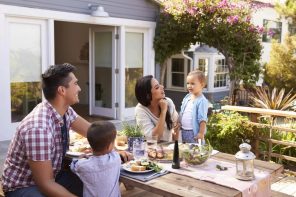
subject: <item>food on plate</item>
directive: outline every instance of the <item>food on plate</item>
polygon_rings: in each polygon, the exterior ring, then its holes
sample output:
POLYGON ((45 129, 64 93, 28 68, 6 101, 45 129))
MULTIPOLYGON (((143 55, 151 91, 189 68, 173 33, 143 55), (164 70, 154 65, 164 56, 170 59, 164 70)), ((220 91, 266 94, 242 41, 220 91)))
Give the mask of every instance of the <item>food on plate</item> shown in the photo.
POLYGON ((70 138, 70 143, 74 143, 74 142, 82 140, 86 140, 86 138, 79 134, 71 130, 70 130, 69 134, 70 138))
POLYGON ((152 158, 156 158, 157 154, 156 150, 154 149, 149 149, 147 150, 148 154, 148 157, 152 158))
POLYGON ((71 152, 78 152, 87 153, 91 153, 92 151, 93 150, 89 147, 83 146, 79 147, 70 147, 69 150, 71 152))
POLYGON ((74 152, 90 153, 92 152, 92 150, 90 146, 87 142, 79 141, 76 142, 75 141, 73 145, 69 147, 69 151, 74 152))
POLYGON ((117 141, 117 146, 125 146, 125 142, 123 141, 117 141))
POLYGON ((124 135, 118 135, 117 134, 116 139, 120 141, 124 141, 126 144, 127 140, 127 137, 124 135))
POLYGON ((123 135, 117 134, 115 141, 116 148, 119 150, 125 150, 127 147, 127 137, 123 135))
POLYGON ((162 147, 158 147, 157 149, 150 148, 147 150, 148 156, 149 158, 156 159, 163 159, 164 157, 164 151, 162 147))
POLYGON ((146 160, 142 160, 140 163, 141 166, 147 166, 145 167, 149 166, 149 162, 146 160))
POLYGON ((164 154, 163 151, 157 151, 157 153, 156 157, 159 159, 160 159, 164 158, 164 154))
POLYGON ((158 172, 163 168, 161 167, 154 162, 152 161, 150 161, 146 159, 141 159, 139 160, 133 160, 128 163, 127 164, 128 168, 132 171, 136 172, 149 170, 153 170, 157 172, 158 172))
POLYGON ((168 160, 173 160, 173 150, 164 150, 165 155, 164 156, 165 159, 168 160))
POLYGON ((131 171, 145 171, 146 170, 146 166, 142 166, 134 164, 132 165, 131 166, 131 171))

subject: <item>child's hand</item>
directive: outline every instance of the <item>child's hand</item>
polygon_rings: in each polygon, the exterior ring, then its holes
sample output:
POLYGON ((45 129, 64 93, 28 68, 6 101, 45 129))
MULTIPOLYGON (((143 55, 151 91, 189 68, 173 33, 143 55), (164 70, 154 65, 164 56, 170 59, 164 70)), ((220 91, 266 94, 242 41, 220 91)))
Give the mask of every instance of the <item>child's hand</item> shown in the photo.
POLYGON ((118 151, 119 154, 121 159, 121 162, 124 163, 133 159, 134 159, 133 155, 131 153, 124 151, 118 151))
POLYGON ((197 134, 198 135, 194 137, 194 140, 198 142, 198 139, 204 140, 204 134, 200 132, 197 134))

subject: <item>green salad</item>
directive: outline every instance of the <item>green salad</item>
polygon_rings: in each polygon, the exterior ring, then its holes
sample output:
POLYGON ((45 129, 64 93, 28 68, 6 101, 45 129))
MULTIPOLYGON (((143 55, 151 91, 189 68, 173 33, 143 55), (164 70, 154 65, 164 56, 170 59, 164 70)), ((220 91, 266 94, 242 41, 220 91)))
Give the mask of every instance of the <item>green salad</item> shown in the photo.
POLYGON ((150 161, 146 159, 142 159, 141 162, 141 166, 146 166, 146 169, 150 169, 155 171, 156 172, 160 172, 162 169, 163 168, 156 163, 152 161, 150 161))
POLYGON ((198 146, 200 145, 195 144, 191 144, 188 149, 184 150, 182 155, 184 160, 189 164, 196 165, 198 165, 204 163, 210 156, 212 152, 212 146, 209 144, 198 146))

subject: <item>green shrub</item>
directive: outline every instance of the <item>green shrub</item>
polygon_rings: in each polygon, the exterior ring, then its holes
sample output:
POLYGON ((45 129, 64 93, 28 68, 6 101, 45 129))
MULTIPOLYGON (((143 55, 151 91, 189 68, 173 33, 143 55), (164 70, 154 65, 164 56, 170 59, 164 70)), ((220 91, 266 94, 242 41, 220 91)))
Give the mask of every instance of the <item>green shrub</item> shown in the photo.
POLYGON ((210 142, 214 149, 227 153, 234 154, 239 151, 239 145, 243 142, 247 142, 253 144, 254 140, 254 133, 252 127, 247 123, 248 119, 248 116, 243 116, 236 112, 223 112, 221 113, 213 114, 209 119, 207 126, 207 130, 206 137, 210 142))

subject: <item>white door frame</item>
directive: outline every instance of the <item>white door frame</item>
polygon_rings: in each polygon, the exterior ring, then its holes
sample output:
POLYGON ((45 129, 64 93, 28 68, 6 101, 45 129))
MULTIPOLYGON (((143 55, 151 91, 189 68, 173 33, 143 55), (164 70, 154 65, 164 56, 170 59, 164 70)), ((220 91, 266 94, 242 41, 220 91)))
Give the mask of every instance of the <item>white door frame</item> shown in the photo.
POLYGON ((119 119, 122 120, 131 120, 135 118, 134 113, 135 115, 135 107, 131 107, 127 108, 125 106, 125 66, 126 66, 125 61, 125 44, 129 44, 125 42, 125 36, 126 32, 128 32, 143 33, 144 37, 143 44, 143 76, 150 74, 154 76, 155 65, 154 64, 154 57, 153 42, 149 42, 149 40, 153 40, 154 34, 155 33, 151 31, 146 29, 133 27, 133 28, 129 27, 125 27, 121 26, 119 31, 120 33, 120 61, 119 59, 120 65, 120 85, 119 89, 123 91, 120 92, 121 103, 120 101, 120 110, 119 108, 120 114, 119 119))
POLYGON ((116 86, 117 83, 115 71, 117 63, 117 41, 115 38, 116 31, 116 27, 107 27, 101 28, 97 27, 99 28, 90 28, 89 39, 90 62, 89 67, 90 65, 89 74, 90 81, 89 86, 89 111, 90 115, 98 115, 112 118, 116 119, 116 109, 115 102, 117 93, 116 86), (112 94, 111 108, 99 107, 98 108, 95 104, 95 94, 94 96, 95 90, 95 56, 94 58, 95 48, 94 44, 95 42, 95 33, 97 32, 111 32, 112 34, 112 66, 111 70, 112 80, 111 94, 112 94))
POLYGON ((2 29, 0 32, 0 80, 1 98, 0 107, 1 111, 0 116, 1 123, 0 126, 0 130, 3 132, 0 132, 0 140, 10 140, 14 132, 12 127, 7 127, 11 125, 11 110, 10 89, 10 80, 9 59, 8 40, 8 34, 6 20, 4 13, 0 13, 0 28, 2 29))

